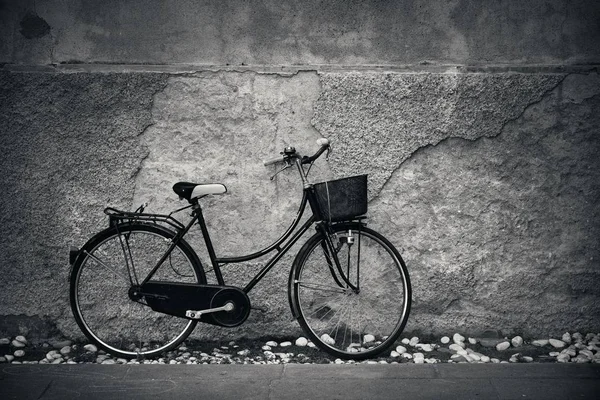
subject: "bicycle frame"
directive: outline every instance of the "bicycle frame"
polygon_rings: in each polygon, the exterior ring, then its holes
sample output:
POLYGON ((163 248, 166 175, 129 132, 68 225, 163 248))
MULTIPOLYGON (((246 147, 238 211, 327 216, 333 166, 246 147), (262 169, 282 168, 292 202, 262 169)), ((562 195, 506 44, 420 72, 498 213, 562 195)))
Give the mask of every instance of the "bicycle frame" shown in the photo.
POLYGON ((352 288, 356 289, 345 277, 327 229, 327 224, 322 220, 322 216, 312 184, 308 181, 300 160, 296 160, 296 164, 300 173, 304 186, 303 195, 299 209, 293 222, 280 238, 270 245, 252 254, 234 257, 217 257, 210 236, 198 199, 192 200, 193 218, 184 228, 180 229, 165 253, 143 281, 141 286, 148 282, 168 257, 177 244, 196 223, 200 226, 202 234, 218 284, 225 285, 221 270, 221 266, 226 264, 243 262, 259 258, 275 251, 277 252, 242 290, 247 294, 258 283, 305 233, 316 222, 316 228, 324 234, 329 252, 333 257, 336 269, 342 277, 352 288), (306 208, 309 203, 313 215, 296 231, 306 208))

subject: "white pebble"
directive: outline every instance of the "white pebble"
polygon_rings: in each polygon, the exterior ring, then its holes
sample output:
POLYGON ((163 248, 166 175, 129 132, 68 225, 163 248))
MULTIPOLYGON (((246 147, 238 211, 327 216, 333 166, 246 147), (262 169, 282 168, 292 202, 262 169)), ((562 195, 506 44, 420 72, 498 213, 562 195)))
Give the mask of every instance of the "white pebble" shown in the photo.
POLYGON ((262 350, 264 351, 268 351, 272 350, 272 347, 267 345, 263 345, 265 346, 262 346, 262 350))
POLYGON ((402 343, 406 345, 407 345, 411 342, 410 341, 408 338, 404 338, 401 340, 401 344, 402 343))
POLYGON ((403 358, 407 359, 411 359, 413 358, 412 354, 411 354, 407 352, 406 353, 402 353, 401 356, 403 358))
POLYGON ((24 350, 19 349, 14 352, 14 356, 17 357, 23 357, 25 354, 24 350))
POLYGON ((489 363, 491 360, 489 356, 482 355, 480 359, 481 359, 481 361, 485 363, 489 363))
POLYGON ((307 346, 308 342, 308 340, 307 339, 303 337, 299 337, 295 342, 295 345, 300 347, 304 347, 307 346))
POLYGON ((15 357, 13 356, 15 355, 11 355, 7 354, 8 355, 5 355, 6 360, 9 362, 13 361, 15 357))
POLYGON ((0 338, 0 345, 7 345, 11 343, 9 342, 11 342, 9 338, 0 338))
POLYGON ((390 353, 390 357, 395 358, 399 357, 400 355, 401 354, 394 350, 393 349, 390 353))
POLYGON ((12 346, 17 348, 21 348, 26 346, 26 344, 15 339, 15 340, 12 341, 12 346))
POLYGON ((569 362, 570 358, 571 357, 567 354, 559 354, 557 358, 557 361, 562 363, 566 363, 569 362))
POLYGON ((512 338, 511 342, 514 348, 515 347, 520 347, 523 343, 523 338, 520 336, 514 336, 516 337, 512 338))
POLYGON ((447 336, 445 336, 441 338, 441 343, 444 344, 448 344, 450 342, 450 338, 447 336))
POLYGON ((17 336, 16 335, 15 340, 16 340, 24 344, 27 344, 27 341, 25 337, 21 335, 17 336))
POLYGON ((278 345, 281 347, 288 347, 292 345, 291 341, 285 341, 281 343, 278 345))
POLYGON ((564 342, 561 340, 553 339, 549 339, 549 343, 555 348, 562 348, 565 346, 565 342, 564 342))
POLYGON ((510 347, 510 343, 508 341, 504 341, 504 342, 499 343, 496 345, 496 349, 499 351, 503 351, 508 349, 510 347))
POLYGON ((270 341, 266 342, 266 345, 272 347, 277 347, 278 345, 278 343, 274 341, 270 341))
POLYGON ((453 339, 454 343, 463 343, 465 341, 465 337, 459 334, 460 333, 456 333, 453 335, 453 339))
POLYGON ((453 351, 458 352, 459 350, 463 350, 465 346, 464 343, 459 344, 457 343, 453 343, 449 345, 449 349, 453 351))
POLYGON ((423 353, 415 353, 414 352, 413 357, 415 360, 418 359, 424 359, 425 357, 423 353))
POLYGON ((557 357, 560 353, 560 352, 553 351, 555 352, 551 352, 550 351, 549 356, 553 357, 557 357))
POLYGON ((363 339, 363 343, 370 343, 374 341, 375 341, 375 337, 373 335, 369 334, 365 335, 364 335, 363 339))
POLYGON ((570 333, 566 332, 568 333, 563 334, 562 338, 562 342, 563 340, 564 342, 569 344, 572 341, 570 333))
POLYGON ((307 347, 311 348, 315 348, 317 346, 311 341, 309 341, 307 345, 307 347))
POLYGON ((88 344, 84 346, 84 349, 88 352, 94 353, 98 351, 97 347, 93 344, 88 344))
POLYGON ((541 347, 546 346, 549 342, 549 340, 543 339, 533 340, 532 344, 537 347, 541 347))
POLYGON ((473 345, 477 344, 477 339, 469 337, 468 339, 469 343, 473 345))
POLYGON ((396 352, 400 353, 398 354, 403 354, 407 352, 407 351, 406 347, 402 346, 397 346, 396 348, 396 352))
POLYGON ((71 351, 71 350, 70 346, 66 346, 60 349, 60 354, 65 355, 69 354, 71 351))
POLYGON ((410 342, 409 340, 409 345, 413 347, 415 347, 419 342, 419 338, 415 336, 416 337, 411 338, 410 342))
POLYGON ((321 341, 326 344, 333 345, 335 344, 335 340, 328 334, 323 334, 321 337, 321 341))
POLYGON ((250 351, 251 350, 246 349, 244 350, 238 351, 237 354, 244 357, 249 355, 250 351))
POLYGON ((426 352, 430 352, 434 350, 433 346, 430 344, 417 344, 416 348, 417 347, 420 350, 426 352))

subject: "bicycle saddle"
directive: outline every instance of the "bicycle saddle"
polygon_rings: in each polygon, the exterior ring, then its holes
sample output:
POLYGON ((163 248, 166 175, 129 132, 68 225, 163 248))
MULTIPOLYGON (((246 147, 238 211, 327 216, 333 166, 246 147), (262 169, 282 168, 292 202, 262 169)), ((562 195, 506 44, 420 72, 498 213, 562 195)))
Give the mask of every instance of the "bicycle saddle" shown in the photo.
POLYGON ((185 199, 189 201, 192 199, 205 196, 211 194, 222 194, 227 192, 227 188, 222 184, 201 184, 185 182, 177 182, 173 187, 174 192, 181 198, 185 199))

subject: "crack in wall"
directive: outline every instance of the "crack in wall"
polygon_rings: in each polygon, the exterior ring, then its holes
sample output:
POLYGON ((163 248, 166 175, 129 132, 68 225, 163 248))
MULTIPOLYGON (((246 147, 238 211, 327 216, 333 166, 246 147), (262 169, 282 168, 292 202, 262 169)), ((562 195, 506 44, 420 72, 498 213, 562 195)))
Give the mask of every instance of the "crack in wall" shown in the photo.
POLYGON ((502 125, 499 129, 496 134, 490 135, 484 135, 471 139, 460 136, 448 136, 435 143, 431 143, 420 147, 415 150, 392 170, 389 176, 383 183, 378 191, 370 197, 370 202, 375 202, 380 197, 382 190, 383 192, 390 181, 392 181, 396 172, 400 170, 403 164, 405 163, 418 153, 425 151, 430 148, 438 145, 451 139, 462 139, 466 141, 476 141, 484 138, 493 138, 498 136, 503 133, 507 125, 521 118, 530 108, 543 101, 547 95, 559 87, 570 74, 562 75, 562 78, 554 85, 543 92, 537 100, 531 102, 525 106, 519 114, 503 121, 502 125))

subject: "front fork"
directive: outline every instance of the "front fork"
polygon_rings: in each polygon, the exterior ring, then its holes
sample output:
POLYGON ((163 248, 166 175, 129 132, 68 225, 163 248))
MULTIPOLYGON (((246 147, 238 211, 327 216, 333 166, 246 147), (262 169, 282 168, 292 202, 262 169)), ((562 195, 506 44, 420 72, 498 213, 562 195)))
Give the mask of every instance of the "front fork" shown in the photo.
POLYGON ((360 242, 357 250, 356 271, 356 282, 355 284, 350 280, 351 270, 351 263, 353 252, 353 248, 356 238, 352 229, 349 229, 345 234, 341 236, 332 232, 329 226, 325 225, 325 223, 321 223, 319 228, 324 236, 325 240, 321 243, 328 266, 334 280, 340 288, 349 289, 358 294, 360 291, 360 242), (339 252, 345 244, 348 246, 347 255, 347 260, 340 260, 339 256, 339 252), (331 238, 336 238, 336 244, 331 238))

